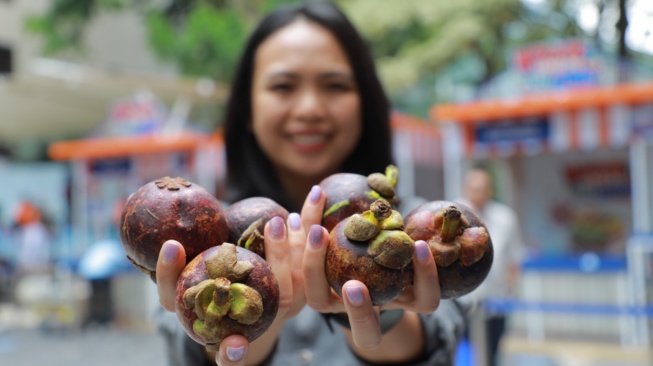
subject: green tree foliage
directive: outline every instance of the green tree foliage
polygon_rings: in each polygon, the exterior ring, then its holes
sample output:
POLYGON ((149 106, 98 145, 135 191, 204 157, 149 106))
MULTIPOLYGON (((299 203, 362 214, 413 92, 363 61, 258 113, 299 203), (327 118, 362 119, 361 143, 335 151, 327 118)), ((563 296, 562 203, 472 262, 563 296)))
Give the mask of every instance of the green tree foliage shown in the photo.
MULTIPOLYGON (((405 106, 413 113, 424 114, 428 106, 441 101, 448 102, 460 99, 459 87, 473 88, 486 82, 506 69, 509 52, 513 49, 533 42, 570 37, 585 37, 597 43, 601 42, 595 34, 587 34, 577 25, 577 0, 545 0, 536 2, 520 0, 334 0, 340 4, 369 42, 385 85, 396 103, 405 106)), ((136 10, 143 14, 153 52, 162 59, 175 65, 182 74, 193 76, 209 76, 220 82, 228 82, 245 38, 258 19, 272 8, 284 3, 295 3, 303 0, 170 0, 162 7, 160 1, 116 0, 53 0, 50 10, 42 16, 29 18, 27 27, 44 38, 44 52, 49 54, 80 48, 84 29, 90 20, 101 11, 136 10)), ((612 1, 624 3, 628 0, 595 0, 597 6, 612 1)), ((620 20, 620 26, 627 24, 620 20)))
POLYGON ((295 3, 299 0, 172 0, 162 6, 160 1, 118 0, 53 0, 49 9, 45 14, 29 17, 26 21, 26 29, 40 36, 43 40, 43 54, 54 55, 65 52, 84 52, 83 33, 95 16, 104 11, 137 11, 142 14, 147 28, 150 45, 154 54, 161 59, 174 65, 182 75, 210 77, 219 82, 228 82, 245 38, 260 16, 270 9, 284 3, 295 3))

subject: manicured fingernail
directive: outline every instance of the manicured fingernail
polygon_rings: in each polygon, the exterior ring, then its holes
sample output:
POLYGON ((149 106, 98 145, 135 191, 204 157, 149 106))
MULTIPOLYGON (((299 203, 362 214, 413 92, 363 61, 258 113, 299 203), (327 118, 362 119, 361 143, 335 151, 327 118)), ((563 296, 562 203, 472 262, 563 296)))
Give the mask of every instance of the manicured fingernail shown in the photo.
POLYGON ((177 246, 173 243, 167 242, 165 242, 163 246, 163 259, 164 263, 168 263, 169 264, 174 262, 177 256, 179 251, 177 246))
POLYGON ((345 290, 347 297, 352 305, 358 306, 362 304, 363 302, 363 295, 362 288, 359 286, 355 286, 353 287, 349 287, 345 288, 345 290))
POLYGON ((418 260, 423 262, 426 261, 431 254, 430 249, 428 245, 425 241, 421 240, 419 240, 415 242, 415 248, 416 256, 418 260))
POLYGON ((309 199, 311 203, 317 203, 319 200, 320 199, 322 190, 321 189, 318 185, 316 185, 312 187, 310 192, 309 195, 309 199))
POLYGON ((270 225, 270 233, 273 239, 277 240, 282 239, 284 234, 285 224, 282 218, 278 216, 275 216, 269 221, 270 225))
POLYGON ((312 225, 310 228, 309 232, 308 243, 311 248, 312 249, 317 250, 321 248, 322 244, 323 231, 321 226, 317 225, 312 225))
POLYGON ((243 358, 245 354, 245 348, 246 347, 243 346, 239 347, 227 347, 226 350, 226 354, 227 358, 231 361, 237 361, 243 358))
POLYGON ((300 221, 300 215, 297 213, 295 213, 294 212, 289 214, 288 219, 289 226, 291 230, 296 231, 300 229, 301 222, 300 221))

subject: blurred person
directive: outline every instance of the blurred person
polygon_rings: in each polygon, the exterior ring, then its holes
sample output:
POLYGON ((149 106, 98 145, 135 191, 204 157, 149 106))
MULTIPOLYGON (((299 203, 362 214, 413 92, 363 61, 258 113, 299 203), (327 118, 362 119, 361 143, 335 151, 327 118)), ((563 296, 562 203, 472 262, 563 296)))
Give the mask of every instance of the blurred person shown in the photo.
MULTIPOLYGON (((88 313, 83 325, 87 327, 92 325, 109 326, 115 319, 115 305, 113 299, 113 290, 112 279, 117 273, 131 269, 131 264, 125 255, 121 242, 116 235, 108 235, 108 237, 93 243, 85 250, 80 259, 77 272, 91 285, 91 295, 88 302, 88 313)), ((126 198, 120 198, 114 201, 111 212, 111 229, 108 233, 117 233, 120 226, 120 216, 126 202, 126 198)))
POLYGON ((17 246, 16 266, 17 274, 20 277, 32 274, 39 274, 48 273, 52 267, 51 254, 51 234, 45 224, 40 210, 31 202, 27 201, 23 201, 17 206, 14 218, 14 222, 13 237, 17 246))
MULTIPOLYGON (((494 251, 494 257, 492 266, 485 281, 475 290, 467 296, 476 298, 481 306, 485 300, 503 300, 517 297, 519 272, 524 254, 524 244, 517 216, 512 208, 493 199, 494 181, 490 171, 482 165, 476 165, 467 171, 463 180, 463 198, 458 201, 473 209, 484 222, 491 237, 494 251)), ((483 308, 474 314, 480 314, 484 321, 486 348, 484 354, 489 366, 496 366, 499 345, 506 328, 506 315, 502 313, 486 312, 483 308)))
MULTIPOLYGON (((383 171, 392 161, 389 102, 378 78, 372 58, 362 37, 336 5, 328 2, 309 2, 301 5, 280 7, 266 16, 253 32, 246 44, 233 81, 224 121, 228 176, 227 183, 228 203, 254 196, 267 196, 290 210, 287 222, 275 217, 265 227, 265 253, 280 286, 280 306, 275 320, 266 333, 250 344, 243 336, 235 335, 223 339, 217 354, 213 354, 187 336, 174 314, 176 281, 186 262, 184 249, 177 241, 168 241, 162 246, 156 271, 160 303, 167 312, 161 312, 158 322, 169 346, 170 365, 181 366, 219 364, 223 366, 253 364, 278 365, 359 365, 382 364, 423 365, 453 365, 458 342, 464 330, 467 304, 456 300, 441 300, 435 264, 425 241, 417 241, 414 259, 415 283, 395 300, 383 306, 384 313, 372 305, 367 288, 361 281, 347 281, 340 298, 329 287, 323 270, 329 233, 320 225, 326 196, 317 184, 329 175, 339 172, 351 172, 364 175, 383 171)), ((425 202, 404 196, 400 202, 425 202)), ((399 207, 404 215, 412 207, 399 207)))

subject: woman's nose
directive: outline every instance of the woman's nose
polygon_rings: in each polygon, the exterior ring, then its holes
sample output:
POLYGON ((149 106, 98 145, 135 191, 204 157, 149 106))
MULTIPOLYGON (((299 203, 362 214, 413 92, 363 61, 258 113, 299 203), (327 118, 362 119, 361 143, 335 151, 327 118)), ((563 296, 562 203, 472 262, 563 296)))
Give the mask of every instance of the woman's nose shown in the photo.
POLYGON ((317 120, 325 116, 325 108, 324 101, 317 90, 303 90, 298 96, 294 109, 297 118, 309 121, 317 120))

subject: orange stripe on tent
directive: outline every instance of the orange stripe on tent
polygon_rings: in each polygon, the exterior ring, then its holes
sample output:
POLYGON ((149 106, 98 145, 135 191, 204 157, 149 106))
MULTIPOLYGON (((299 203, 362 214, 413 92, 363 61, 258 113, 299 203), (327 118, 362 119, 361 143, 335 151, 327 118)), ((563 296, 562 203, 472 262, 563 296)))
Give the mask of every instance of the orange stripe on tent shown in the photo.
POLYGON ((622 84, 609 87, 591 87, 527 96, 511 100, 483 100, 464 103, 435 105, 429 111, 430 118, 437 122, 473 123, 477 121, 488 121, 506 118, 516 118, 528 116, 549 114, 557 111, 584 108, 599 108, 610 105, 619 104, 635 104, 653 101, 653 83, 640 83, 638 84, 622 84))
POLYGON ((92 138, 80 140, 67 141, 63 141, 51 144, 48 149, 49 157, 54 160, 91 159, 121 157, 144 154, 174 151, 186 151, 193 150, 206 143, 210 143, 219 138, 206 135, 190 133, 184 133, 170 136, 164 135, 141 136, 131 137, 97 138, 92 138))

